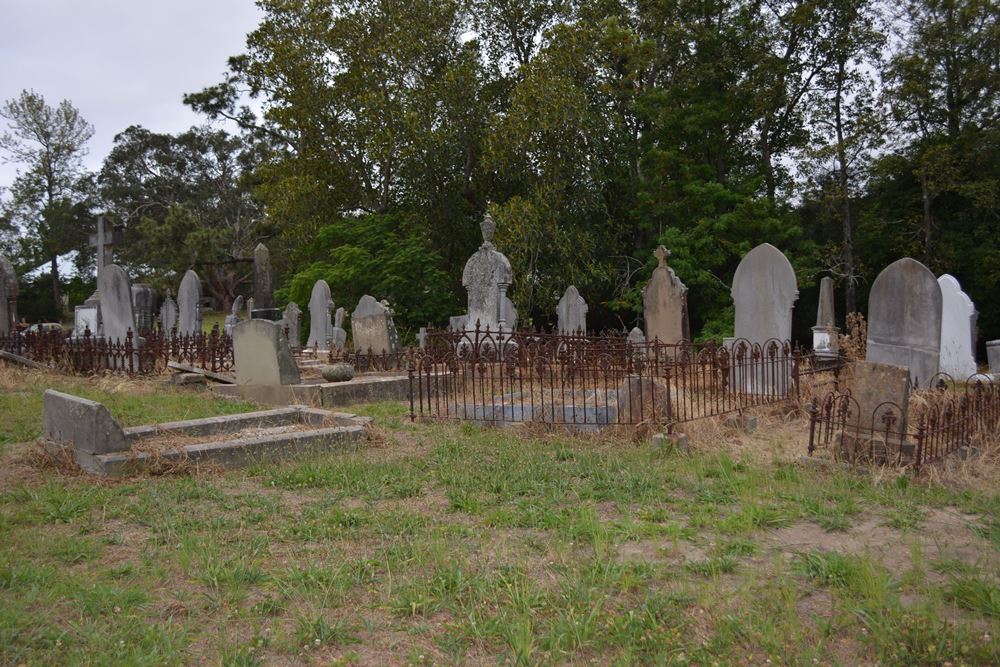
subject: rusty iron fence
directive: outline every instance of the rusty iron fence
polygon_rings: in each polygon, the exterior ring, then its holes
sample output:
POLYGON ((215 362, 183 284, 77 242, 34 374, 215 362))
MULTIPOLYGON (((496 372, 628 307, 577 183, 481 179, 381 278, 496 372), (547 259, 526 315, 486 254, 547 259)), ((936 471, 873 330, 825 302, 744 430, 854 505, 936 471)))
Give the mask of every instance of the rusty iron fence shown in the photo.
POLYGON ((146 375, 161 372, 172 361, 215 372, 225 372, 234 369, 232 338, 215 326, 211 332, 180 336, 177 332, 149 331, 142 337, 135 336, 132 331, 128 331, 124 340, 111 340, 95 336, 87 328, 81 336, 66 337, 62 332, 33 332, 0 337, 0 349, 66 372, 85 374, 107 372, 131 375, 146 375))
POLYGON ((947 375, 938 374, 928 388, 915 393, 911 399, 901 403, 885 401, 875 406, 862 407, 849 390, 829 392, 824 398, 814 398, 810 407, 809 456, 822 448, 830 450, 835 460, 857 464, 910 466, 917 470, 959 450, 982 446, 991 438, 996 438, 1000 423, 1000 386, 983 375, 972 376, 965 383, 957 383, 947 375))
POLYGON ((586 431, 613 425, 631 426, 653 424, 671 429, 677 424, 796 399, 802 375, 824 372, 838 373, 839 364, 820 364, 812 356, 793 349, 788 342, 770 341, 762 345, 743 340, 702 345, 667 345, 655 341, 634 343, 622 335, 586 336, 476 330, 429 333, 426 348, 413 355, 409 369, 411 418, 459 419, 491 424, 528 423, 562 424, 586 431))

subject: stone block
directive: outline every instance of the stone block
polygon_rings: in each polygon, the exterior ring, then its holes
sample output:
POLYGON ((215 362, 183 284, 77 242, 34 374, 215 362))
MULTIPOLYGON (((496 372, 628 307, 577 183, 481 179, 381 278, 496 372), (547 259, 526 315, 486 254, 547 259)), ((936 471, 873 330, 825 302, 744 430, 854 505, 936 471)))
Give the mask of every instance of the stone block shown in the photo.
POLYGON ((250 320, 236 325, 233 329, 233 343, 236 372, 237 385, 276 386, 295 384, 300 382, 298 368, 281 326, 268 320, 250 320))
POLYGON ((658 451, 667 452, 676 450, 686 454, 690 454, 690 444, 688 436, 683 433, 659 433, 653 435, 650 442, 654 450, 658 451))
POLYGON ((207 385, 207 377, 197 373, 176 373, 171 378, 173 383, 177 385, 207 385))
POLYGON ((104 406, 97 402, 49 389, 44 393, 43 408, 43 438, 52 444, 74 447, 77 462, 84 470, 97 471, 99 467, 94 457, 101 454, 123 451, 128 448, 123 429, 104 406))
POLYGON ((994 340, 986 343, 987 354, 990 372, 995 375, 1000 375, 1000 340, 994 340))

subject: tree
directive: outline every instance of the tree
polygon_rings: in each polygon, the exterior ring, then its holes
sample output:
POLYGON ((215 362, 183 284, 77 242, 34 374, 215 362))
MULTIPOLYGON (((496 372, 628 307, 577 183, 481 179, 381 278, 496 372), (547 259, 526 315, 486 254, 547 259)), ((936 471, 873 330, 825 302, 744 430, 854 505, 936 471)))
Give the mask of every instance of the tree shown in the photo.
MULTIPOLYGON (((253 171, 267 149, 262 145, 220 130, 194 128, 176 135, 161 134, 133 125, 115 137, 115 144, 104 163, 99 178, 101 195, 113 213, 126 224, 129 243, 123 253, 136 269, 145 266, 167 283, 188 268, 196 268, 213 298, 222 309, 229 309, 240 288, 252 274, 252 253, 256 244, 274 233, 253 193, 254 186, 253 171)), ((276 259, 283 253, 273 252, 276 259)))
POLYGON ((5 217, 23 232, 24 244, 29 255, 50 263, 53 306, 61 310, 58 257, 74 249, 85 250, 88 236, 90 182, 83 170, 82 158, 86 155, 86 144, 93 135, 94 129, 68 100, 64 100, 56 107, 49 106, 40 94, 25 89, 19 97, 6 101, 0 109, 0 114, 8 123, 8 130, 0 135, 0 149, 7 154, 7 159, 25 166, 24 172, 19 170, 11 189, 10 201, 5 208, 5 217))

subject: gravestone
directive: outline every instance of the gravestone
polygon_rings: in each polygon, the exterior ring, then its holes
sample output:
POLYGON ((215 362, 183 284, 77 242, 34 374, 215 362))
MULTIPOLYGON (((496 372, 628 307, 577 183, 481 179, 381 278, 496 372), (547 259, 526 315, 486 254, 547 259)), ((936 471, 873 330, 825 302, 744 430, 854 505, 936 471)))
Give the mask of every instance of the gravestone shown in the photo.
POLYGON ((870 291, 867 342, 867 361, 908 367, 912 384, 917 387, 926 386, 938 371, 940 355, 942 304, 941 288, 933 273, 922 264, 911 258, 903 258, 886 267, 875 280, 870 291))
POLYGON ((482 329, 488 328, 492 331, 511 330, 510 320, 516 320, 516 311, 506 297, 506 293, 512 282, 512 270, 508 259, 494 247, 493 242, 496 226, 490 214, 486 213, 481 224, 483 242, 479 249, 468 260, 463 270, 462 285, 466 288, 468 309, 466 322, 469 327, 475 327, 477 322, 482 329))
POLYGON ((324 350, 329 349, 332 327, 330 320, 330 312, 333 306, 330 289, 325 280, 318 280, 314 285, 309 302, 310 324, 310 331, 306 346, 315 350, 324 350))
POLYGON ((5 308, 6 316, 0 323, 0 331, 3 331, 4 324, 6 323, 7 331, 14 331, 18 320, 17 307, 17 302, 19 294, 19 286, 18 279, 13 264, 7 257, 0 255, 0 280, 3 284, 3 290, 5 294, 3 298, 3 304, 0 304, 0 308, 5 308))
POLYGON ((132 293, 127 274, 120 266, 109 264, 99 269, 97 279, 97 289, 101 296, 100 301, 100 325, 101 335, 112 342, 124 342, 129 331, 136 332, 136 326, 132 301, 132 293))
POLYGON ((634 327, 629 333, 627 337, 627 341, 630 346, 639 347, 645 346, 647 340, 642 330, 638 327, 634 327))
POLYGON ((282 322, 287 329, 287 337, 290 345, 294 348, 300 347, 301 343, 300 335, 301 331, 301 310, 295 302, 289 302, 283 312, 282 322))
POLYGON ((575 286, 570 285, 558 303, 557 308, 558 332, 563 335, 586 334, 586 318, 588 311, 588 306, 575 286))
POLYGON ((254 250, 254 272, 255 276, 254 287, 254 299, 255 309, 274 308, 273 297, 272 273, 269 250, 263 243, 259 243, 254 250))
POLYGON ((468 327, 468 315, 459 315, 449 317, 449 330, 454 332, 457 331, 465 331, 468 327))
POLYGON ((958 280, 948 273, 938 278, 942 299, 942 309, 939 372, 946 373, 958 381, 963 381, 978 373, 975 358, 975 328, 977 313, 973 303, 966 293, 962 290, 958 280))
POLYGON ((835 325, 834 292, 833 278, 824 276, 821 281, 816 326, 812 327, 813 337, 813 350, 818 358, 837 358, 839 354, 839 330, 835 325))
POLYGON ((743 257, 735 272, 731 294, 735 307, 735 338, 762 345, 773 339, 781 342, 790 341, 794 303, 798 297, 796 277, 791 264, 782 252, 770 244, 764 243, 756 247, 743 257))
POLYGON ((8 303, 6 282, 0 275, 0 336, 6 336, 10 334, 13 329, 11 325, 8 309, 8 303))
POLYGON ((987 355, 990 371, 993 375, 1000 376, 1000 339, 986 342, 987 355))
POLYGON ((133 284, 131 288, 133 306, 135 318, 137 334, 144 334, 151 331, 154 327, 155 319, 156 292, 152 287, 147 284, 133 284))
POLYGON ((671 253, 661 244, 654 253, 658 260, 658 265, 654 270, 650 280, 643 290, 645 333, 647 340, 657 339, 661 343, 672 345, 681 344, 688 335, 685 329, 687 294, 687 289, 666 262, 671 253))
POLYGON ((417 335, 418 345, 420 350, 426 349, 426 347, 428 336, 428 331, 426 327, 420 327, 417 335))
POLYGON ((277 323, 266 320, 248 320, 235 325, 233 329, 233 344, 236 379, 236 384, 243 386, 273 386, 297 384, 301 381, 297 365, 281 326, 277 323))
POLYGON ((347 332, 343 327, 343 323, 346 312, 344 308, 342 306, 336 310, 334 324, 332 331, 331 340, 332 348, 338 352, 343 351, 346 346, 347 338, 347 332))
POLYGON ((229 335, 232 335, 232 329, 242 321, 239 314, 242 310, 244 305, 244 299, 243 295, 238 295, 232 305, 230 314, 226 316, 224 323, 224 332, 229 335))
POLYGON ((177 327, 179 315, 178 310, 178 305, 174 300, 169 289, 166 293, 165 299, 160 309, 160 326, 163 332, 168 335, 177 327))
POLYGON ((198 275, 192 270, 188 270, 182 279, 178 293, 178 333, 182 335, 194 335, 202 332, 202 317, 200 305, 201 295, 201 284, 198 275))
POLYGON ((383 303, 379 302, 369 295, 363 295, 351 316, 353 345, 355 352, 362 353, 370 352, 375 354, 394 353, 398 351, 398 339, 395 333, 391 310, 383 303))

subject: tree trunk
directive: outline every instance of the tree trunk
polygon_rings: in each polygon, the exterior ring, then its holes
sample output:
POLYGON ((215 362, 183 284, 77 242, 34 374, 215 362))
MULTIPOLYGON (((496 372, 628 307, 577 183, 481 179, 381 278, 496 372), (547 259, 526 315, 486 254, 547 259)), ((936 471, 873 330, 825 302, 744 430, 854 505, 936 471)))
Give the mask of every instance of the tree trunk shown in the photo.
POLYGON ((58 268, 58 255, 54 254, 50 259, 53 302, 57 312, 61 315, 63 314, 63 307, 61 299, 58 268))
POLYGON ((842 260, 843 266, 843 273, 846 277, 844 293, 845 303, 845 315, 856 312, 855 269, 853 241, 853 223, 849 188, 850 178, 846 152, 842 107, 844 82, 846 74, 845 62, 842 58, 838 64, 835 103, 835 120, 837 140, 838 177, 840 190, 843 238, 842 260))
POLYGON ((927 175, 921 172, 920 178, 923 209, 924 245, 925 262, 929 263, 932 255, 933 231, 933 219, 931 210, 932 198, 929 187, 927 175))

